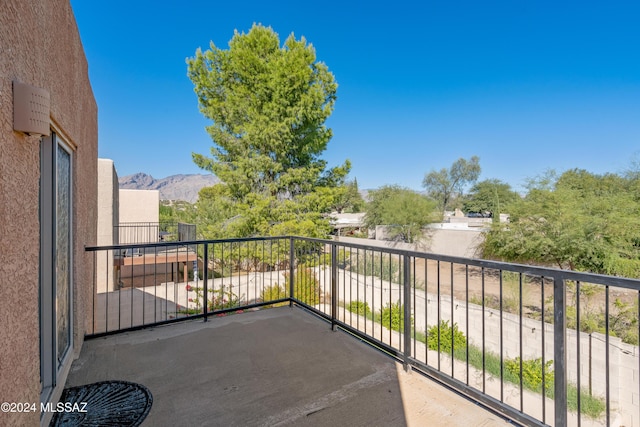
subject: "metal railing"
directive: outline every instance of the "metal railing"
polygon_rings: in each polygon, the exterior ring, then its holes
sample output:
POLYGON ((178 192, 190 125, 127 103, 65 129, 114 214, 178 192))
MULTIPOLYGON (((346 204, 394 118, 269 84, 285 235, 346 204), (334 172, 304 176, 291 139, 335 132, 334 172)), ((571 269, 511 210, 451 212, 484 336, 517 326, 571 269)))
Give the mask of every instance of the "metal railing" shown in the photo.
POLYGON ((483 260, 470 259, 300 237, 262 238, 178 242, 86 248, 94 254, 95 282, 91 337, 189 318, 206 318, 243 310, 298 304, 331 322, 333 328, 341 328, 382 349, 405 364, 406 369, 417 369, 524 425, 617 425, 636 426, 640 424, 640 358, 637 345, 639 331, 640 281, 614 277, 483 260), (136 253, 140 255, 124 257, 123 253, 136 253))
POLYGON ((191 240, 196 240, 196 226, 192 224, 188 224, 172 222, 125 222, 114 226, 114 236, 117 236, 119 244, 123 245, 128 244, 137 244, 191 240))

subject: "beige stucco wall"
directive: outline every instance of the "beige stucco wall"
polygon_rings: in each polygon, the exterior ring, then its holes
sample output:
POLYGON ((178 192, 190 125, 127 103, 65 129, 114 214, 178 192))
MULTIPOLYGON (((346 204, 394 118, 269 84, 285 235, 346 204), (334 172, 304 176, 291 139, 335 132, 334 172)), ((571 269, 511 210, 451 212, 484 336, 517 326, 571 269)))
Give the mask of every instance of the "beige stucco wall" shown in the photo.
POLYGON ((466 229, 429 229, 429 234, 430 239, 428 247, 429 252, 438 254, 463 257, 474 258, 478 257, 478 249, 484 240, 484 235, 482 230, 466 229))
MULTIPOLYGON (((88 78, 87 63, 69 0, 2 0, 0 18, 0 237, 0 343, 0 402, 40 402, 39 345, 39 220, 40 138, 13 131, 13 102, 12 81, 16 80, 49 91, 51 103, 50 116, 51 124, 74 149, 73 223, 74 351, 79 352, 90 313, 84 308, 91 307, 92 258, 85 253, 84 246, 96 244, 97 128, 97 107, 88 78)), ((40 421, 40 412, 25 414, 0 414, 0 425, 37 425, 40 421)), ((61 378, 54 394, 61 393, 65 378, 61 378)))
MULTIPOLYGON (((153 223, 157 224, 159 221, 159 190, 144 190, 120 189, 119 194, 119 220, 121 225, 129 223, 153 223)), ((120 244, 157 242, 159 238, 157 225, 153 227, 149 227, 143 226, 137 227, 129 225, 121 227, 120 236, 120 244)))
POLYGON ((159 190, 144 190, 120 189, 119 194, 119 223, 144 222, 159 222, 159 190))
POLYGON ((379 247, 388 247, 405 250, 412 250, 452 256, 474 258, 479 256, 478 249, 484 239, 484 235, 482 230, 465 228, 461 229, 455 229, 437 228, 438 224, 434 224, 434 227, 425 228, 425 238, 419 242, 414 244, 384 240, 386 233, 385 226, 380 226, 376 227, 376 239, 366 239, 341 236, 335 239, 340 241, 379 247))
MULTIPOLYGON (((98 159, 98 185, 97 192, 98 198, 97 221, 97 246, 109 246, 118 244, 118 235, 116 227, 119 223, 119 185, 117 172, 113 161, 109 159, 98 159)), ((96 262, 96 273, 97 277, 102 279, 97 281, 97 292, 104 292, 108 290, 115 290, 114 286, 113 251, 95 252, 96 262)))
POLYGON ((118 244, 117 236, 114 232, 114 227, 118 225, 119 221, 119 185, 117 172, 113 160, 107 159, 98 159, 98 180, 97 195, 98 199, 97 222, 97 246, 103 246, 114 245, 118 244))

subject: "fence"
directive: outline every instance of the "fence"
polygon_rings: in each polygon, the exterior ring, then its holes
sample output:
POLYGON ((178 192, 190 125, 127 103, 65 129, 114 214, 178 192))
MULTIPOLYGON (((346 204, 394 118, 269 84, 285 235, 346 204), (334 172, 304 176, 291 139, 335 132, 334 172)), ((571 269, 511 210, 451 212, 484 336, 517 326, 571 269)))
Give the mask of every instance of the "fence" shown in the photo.
POLYGON ((118 236, 118 244, 122 245, 129 244, 139 244, 161 242, 196 240, 196 226, 191 224, 168 222, 124 222, 114 227, 114 236, 118 236))
POLYGON ((333 241, 293 237, 276 237, 227 240, 196 241, 86 248, 94 253, 94 259, 113 257, 114 270, 94 279, 95 297, 91 335, 96 336, 139 327, 197 317, 204 318, 240 310, 263 308, 283 304, 299 304, 330 321, 334 328, 339 327, 383 349, 409 367, 419 370, 525 425, 640 425, 639 384, 640 360, 637 346, 640 281, 636 280, 521 265, 430 254, 333 241), (111 279, 121 284, 115 292, 100 292, 102 282, 111 279), (117 256, 130 250, 142 254, 136 257, 117 256))

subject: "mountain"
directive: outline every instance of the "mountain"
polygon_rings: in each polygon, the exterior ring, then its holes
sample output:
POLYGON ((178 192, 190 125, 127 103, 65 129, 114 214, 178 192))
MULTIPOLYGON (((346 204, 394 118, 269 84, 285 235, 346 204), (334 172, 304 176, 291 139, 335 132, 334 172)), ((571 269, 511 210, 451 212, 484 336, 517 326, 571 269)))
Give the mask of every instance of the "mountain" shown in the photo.
POLYGON ((197 200, 199 192, 201 188, 214 185, 220 182, 218 178, 213 175, 195 174, 184 174, 174 175, 164 178, 156 179, 150 175, 143 173, 136 173, 136 174, 119 177, 119 184, 121 189, 159 190, 161 200, 182 200, 193 203, 197 200))

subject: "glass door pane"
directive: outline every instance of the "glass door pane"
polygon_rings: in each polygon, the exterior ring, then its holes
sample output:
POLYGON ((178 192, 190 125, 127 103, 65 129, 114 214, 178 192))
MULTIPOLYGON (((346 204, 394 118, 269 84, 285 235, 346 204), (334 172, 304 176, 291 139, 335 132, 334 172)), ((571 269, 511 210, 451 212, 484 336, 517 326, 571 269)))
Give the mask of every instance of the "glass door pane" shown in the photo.
POLYGON ((56 303, 57 361, 61 363, 71 343, 71 303, 70 299, 71 275, 71 156, 61 145, 57 145, 56 174, 56 222, 55 226, 56 232, 56 256, 55 265, 56 273, 55 277, 56 303))

